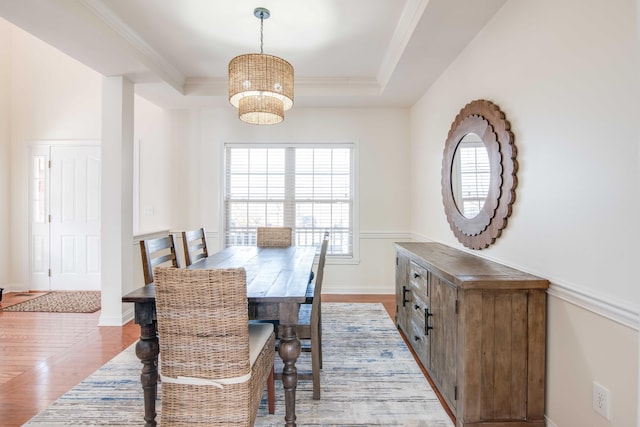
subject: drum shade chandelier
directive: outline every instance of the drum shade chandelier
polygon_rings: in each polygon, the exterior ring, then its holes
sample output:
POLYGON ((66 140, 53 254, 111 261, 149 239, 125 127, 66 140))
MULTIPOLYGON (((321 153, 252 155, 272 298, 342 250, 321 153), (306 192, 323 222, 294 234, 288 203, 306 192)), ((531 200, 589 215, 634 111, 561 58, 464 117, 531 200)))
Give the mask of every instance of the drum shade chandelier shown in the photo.
POLYGON ((278 57, 263 53, 263 21, 271 16, 269 10, 260 7, 254 10, 254 16, 260 19, 260 53, 245 54, 237 56, 229 62, 229 101, 238 111, 240 120, 253 124, 275 124, 284 121, 284 111, 289 110, 293 105, 294 70, 290 63, 278 57))

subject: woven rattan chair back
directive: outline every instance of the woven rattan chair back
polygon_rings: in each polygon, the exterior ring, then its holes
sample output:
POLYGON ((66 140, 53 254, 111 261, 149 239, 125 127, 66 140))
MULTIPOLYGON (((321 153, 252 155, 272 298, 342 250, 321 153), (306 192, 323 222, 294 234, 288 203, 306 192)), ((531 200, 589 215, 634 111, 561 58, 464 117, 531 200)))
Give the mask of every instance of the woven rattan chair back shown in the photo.
POLYGON ((157 322, 160 350, 160 368, 162 379, 162 425, 243 426, 253 425, 267 380, 273 368, 275 342, 273 332, 265 343, 252 367, 249 360, 248 309, 246 291, 246 274, 243 268, 210 270, 200 269, 191 270, 161 267, 156 269, 156 300, 157 322), (207 380, 226 381, 222 388, 202 383, 207 380), (195 383, 187 384, 180 377, 196 379, 195 383), (239 382, 229 383, 229 378, 239 382))
POLYGON ((186 266, 189 266, 195 262, 208 256, 208 250, 207 246, 206 233, 204 227, 196 230, 182 231, 182 237, 186 266))
POLYGON ((165 265, 176 267, 180 267, 180 263, 176 251, 175 239, 172 233, 167 236, 151 239, 141 240, 140 245, 145 286, 154 282, 153 270, 156 266, 165 265))
POLYGON ((257 247, 287 247, 292 245, 292 227, 257 227, 257 247))

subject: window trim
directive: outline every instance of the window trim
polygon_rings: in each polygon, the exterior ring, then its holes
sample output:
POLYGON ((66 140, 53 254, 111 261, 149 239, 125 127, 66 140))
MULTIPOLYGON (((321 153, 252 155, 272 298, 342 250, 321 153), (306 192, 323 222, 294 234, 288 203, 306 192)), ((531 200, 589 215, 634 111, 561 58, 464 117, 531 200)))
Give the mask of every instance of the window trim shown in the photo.
POLYGON ((221 250, 225 248, 226 222, 226 211, 225 207, 226 185, 226 152, 227 148, 335 148, 343 148, 348 147, 352 149, 353 157, 353 230, 352 228, 353 239, 352 256, 327 254, 327 263, 341 265, 356 265, 360 263, 359 191, 359 141, 346 141, 344 142, 228 142, 223 142, 220 146, 220 151, 219 162, 220 166, 219 217, 219 231, 220 229, 219 247, 221 250))

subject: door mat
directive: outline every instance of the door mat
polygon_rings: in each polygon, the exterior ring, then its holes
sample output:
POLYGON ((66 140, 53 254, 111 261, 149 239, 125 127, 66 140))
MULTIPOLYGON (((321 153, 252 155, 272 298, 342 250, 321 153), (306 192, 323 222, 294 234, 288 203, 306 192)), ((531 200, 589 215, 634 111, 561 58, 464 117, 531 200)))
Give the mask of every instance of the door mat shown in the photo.
POLYGON ((92 313, 101 309, 101 295, 100 291, 58 291, 49 293, 1 309, 5 312, 46 312, 69 313, 92 313))

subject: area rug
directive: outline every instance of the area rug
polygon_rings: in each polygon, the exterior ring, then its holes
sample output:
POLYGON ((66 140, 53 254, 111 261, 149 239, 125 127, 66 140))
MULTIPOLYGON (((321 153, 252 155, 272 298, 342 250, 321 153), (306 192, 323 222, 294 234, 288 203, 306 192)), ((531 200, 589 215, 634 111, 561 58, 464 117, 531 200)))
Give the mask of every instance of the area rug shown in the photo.
MULTIPOLYGON (((324 303, 323 308, 323 370, 321 376, 321 401, 312 401, 312 385, 310 381, 299 381, 296 399, 297 426, 402 426, 453 427, 452 423, 436 397, 388 315, 381 304, 324 303)), ((29 421, 25 426, 36 427, 72 426, 77 425, 144 426, 142 392, 140 382, 140 365, 132 345, 29 421)), ((276 381, 276 413, 269 416, 264 398, 255 425, 260 426, 282 426, 284 422, 284 395, 281 382, 276 381)), ((298 369, 308 369, 311 365, 306 352, 298 362, 298 369)), ((157 402, 157 420, 161 421, 161 395, 157 402)))
POLYGON ((100 291, 57 291, 55 292, 50 292, 23 302, 11 305, 2 309, 2 311, 9 312, 46 312, 69 313, 92 313, 101 309, 101 295, 100 291))

